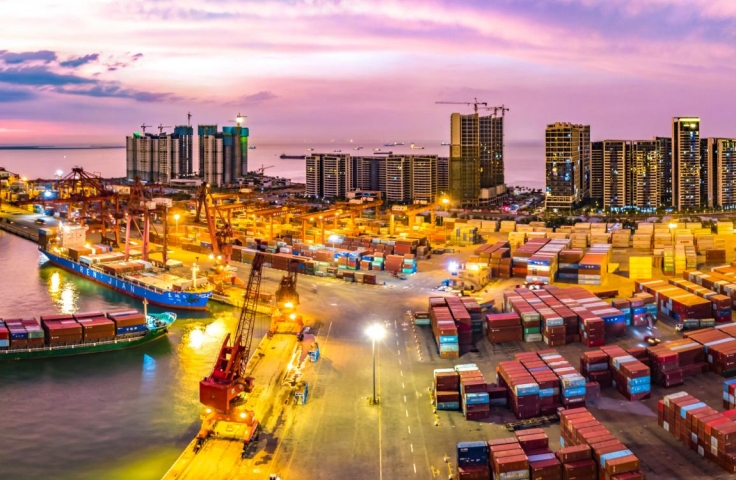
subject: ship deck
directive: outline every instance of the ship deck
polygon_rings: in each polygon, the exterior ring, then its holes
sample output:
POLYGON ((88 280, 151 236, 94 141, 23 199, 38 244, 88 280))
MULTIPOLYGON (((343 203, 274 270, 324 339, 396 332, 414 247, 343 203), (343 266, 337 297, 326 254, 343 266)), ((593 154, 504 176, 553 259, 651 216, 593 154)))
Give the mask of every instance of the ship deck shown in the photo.
POLYGON ((289 388, 281 386, 285 370, 297 342, 296 335, 276 334, 270 339, 266 338, 262 341, 249 362, 246 372, 255 379, 255 390, 247 398, 246 407, 254 411, 262 429, 255 453, 248 458, 241 459, 242 445, 240 441, 213 438, 207 441, 201 450, 195 454, 193 450, 196 440, 191 442, 163 478, 167 480, 175 480, 213 478, 222 479, 251 478, 268 475, 268 470, 273 458, 273 452, 278 449, 286 420, 293 403, 288 398, 292 393, 289 388))

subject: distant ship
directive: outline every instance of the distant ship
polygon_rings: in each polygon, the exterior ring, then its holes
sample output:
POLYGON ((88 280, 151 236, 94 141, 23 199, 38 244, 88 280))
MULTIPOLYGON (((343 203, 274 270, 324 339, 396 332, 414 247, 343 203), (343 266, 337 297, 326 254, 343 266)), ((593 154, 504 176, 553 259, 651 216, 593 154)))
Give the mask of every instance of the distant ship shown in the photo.
POLYGON ((382 146, 401 146, 405 144, 402 142, 394 142, 392 143, 386 143, 382 146))
POLYGON ((247 148, 251 149, 255 149, 258 148, 254 145, 251 145, 247 148))
POLYGON ((314 148, 307 148, 307 151, 314 151, 314 148))
POLYGON ((343 151, 339 149, 335 149, 337 150, 333 150, 333 153, 340 153, 343 151))
POLYGON ((305 159, 306 157, 306 155, 286 155, 285 153, 279 156, 282 159, 305 159))
POLYGON ((426 147, 422 146, 416 145, 412 143, 410 147, 412 149, 423 149, 426 147))
POLYGON ((363 146, 357 146, 359 147, 354 147, 354 150, 362 150, 363 148, 363 146))
POLYGON ((394 153, 391 151, 383 151, 380 149, 375 149, 374 152, 374 154, 383 155, 390 155, 394 153))
POLYGON ((441 142, 441 144, 439 145, 444 146, 448 146, 451 144, 448 142, 441 142))

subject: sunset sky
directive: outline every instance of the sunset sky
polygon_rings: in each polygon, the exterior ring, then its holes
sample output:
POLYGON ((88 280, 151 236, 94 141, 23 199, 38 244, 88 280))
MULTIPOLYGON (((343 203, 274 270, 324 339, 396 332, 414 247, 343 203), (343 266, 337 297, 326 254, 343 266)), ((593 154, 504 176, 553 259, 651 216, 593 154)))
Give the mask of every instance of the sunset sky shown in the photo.
POLYGON ((271 0, 81 0, 24 2, 13 0, 0 2, 0 144, 91 141, 123 144, 124 136, 147 125, 186 123, 186 111, 192 111, 192 123, 228 123, 239 112, 247 116, 253 143, 357 138, 441 141, 449 138, 449 114, 455 111, 471 113, 472 106, 435 105, 434 101, 482 101, 508 107, 506 141, 543 141, 544 125, 558 120, 590 124, 592 138, 643 138, 670 134, 670 116, 700 115, 703 136, 736 136, 736 115, 733 108, 736 49, 736 4, 733 0, 488 0, 467 1, 271 0))

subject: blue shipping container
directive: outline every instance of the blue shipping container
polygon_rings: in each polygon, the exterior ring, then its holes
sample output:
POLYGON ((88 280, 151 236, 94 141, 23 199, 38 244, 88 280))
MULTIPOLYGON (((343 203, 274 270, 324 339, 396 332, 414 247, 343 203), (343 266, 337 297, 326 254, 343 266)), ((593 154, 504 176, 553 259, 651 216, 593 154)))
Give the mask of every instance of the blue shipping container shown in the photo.
POLYGON ((439 402, 436 406, 437 410, 451 410, 455 411, 460 409, 460 403, 458 402, 439 402))
POLYGON ((24 340, 28 339, 28 334, 26 331, 22 331, 12 332, 11 330, 10 335, 10 339, 13 340, 24 340))
POLYGON ((605 467, 606 461, 624 457, 630 455, 634 455, 630 450, 626 449, 627 450, 622 450, 615 452, 608 453, 600 456, 601 467, 605 467))
POLYGON ((439 342, 442 343, 458 343, 458 336, 440 336, 439 338, 439 342))
POLYGON ((540 389, 539 392, 539 396, 543 398, 544 397, 550 397, 554 395, 554 388, 549 388, 547 389, 540 389))
POLYGON ((9 340, 7 339, 2 339, 4 340, 0 340, 0 348, 7 347, 9 346, 9 340))
POLYGON ((147 330, 145 323, 140 325, 136 325, 124 327, 116 329, 116 335, 120 335, 141 332, 143 332, 147 330))
POLYGON ((646 377, 634 378, 627 378, 627 382, 628 384, 633 386, 644 385, 650 385, 651 383, 651 377, 649 376, 644 376, 646 377))
POLYGON ((648 384, 644 385, 632 385, 627 387, 627 391, 631 394, 636 394, 650 392, 652 387, 648 384))
POLYGON ((466 393, 465 396, 465 405, 489 404, 489 397, 488 393, 466 393))
POLYGON ((584 387, 580 387, 576 388, 572 388, 568 389, 562 391, 563 397, 564 397, 568 398, 578 396, 584 396, 586 393, 586 388, 584 387))

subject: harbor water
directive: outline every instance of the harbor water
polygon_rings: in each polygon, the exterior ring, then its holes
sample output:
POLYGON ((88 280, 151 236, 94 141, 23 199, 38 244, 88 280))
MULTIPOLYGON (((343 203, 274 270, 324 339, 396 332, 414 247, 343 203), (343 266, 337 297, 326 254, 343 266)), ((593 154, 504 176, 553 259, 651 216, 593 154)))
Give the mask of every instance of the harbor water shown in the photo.
MULTIPOLYGON (((199 429, 198 382, 209 373, 226 333, 234 330, 238 312, 232 308, 210 303, 207 312, 179 313, 179 318, 166 337, 134 349, 72 357, 0 363, 0 401, 2 434, 0 438, 0 479, 160 479, 199 429)), ((48 265, 38 268, 41 257, 33 242, 0 231, 0 293, 0 318, 37 317, 45 313, 109 310, 125 307, 142 309, 140 302, 48 265)), ((254 341, 266 333, 267 323, 261 319, 256 329, 254 341)))

